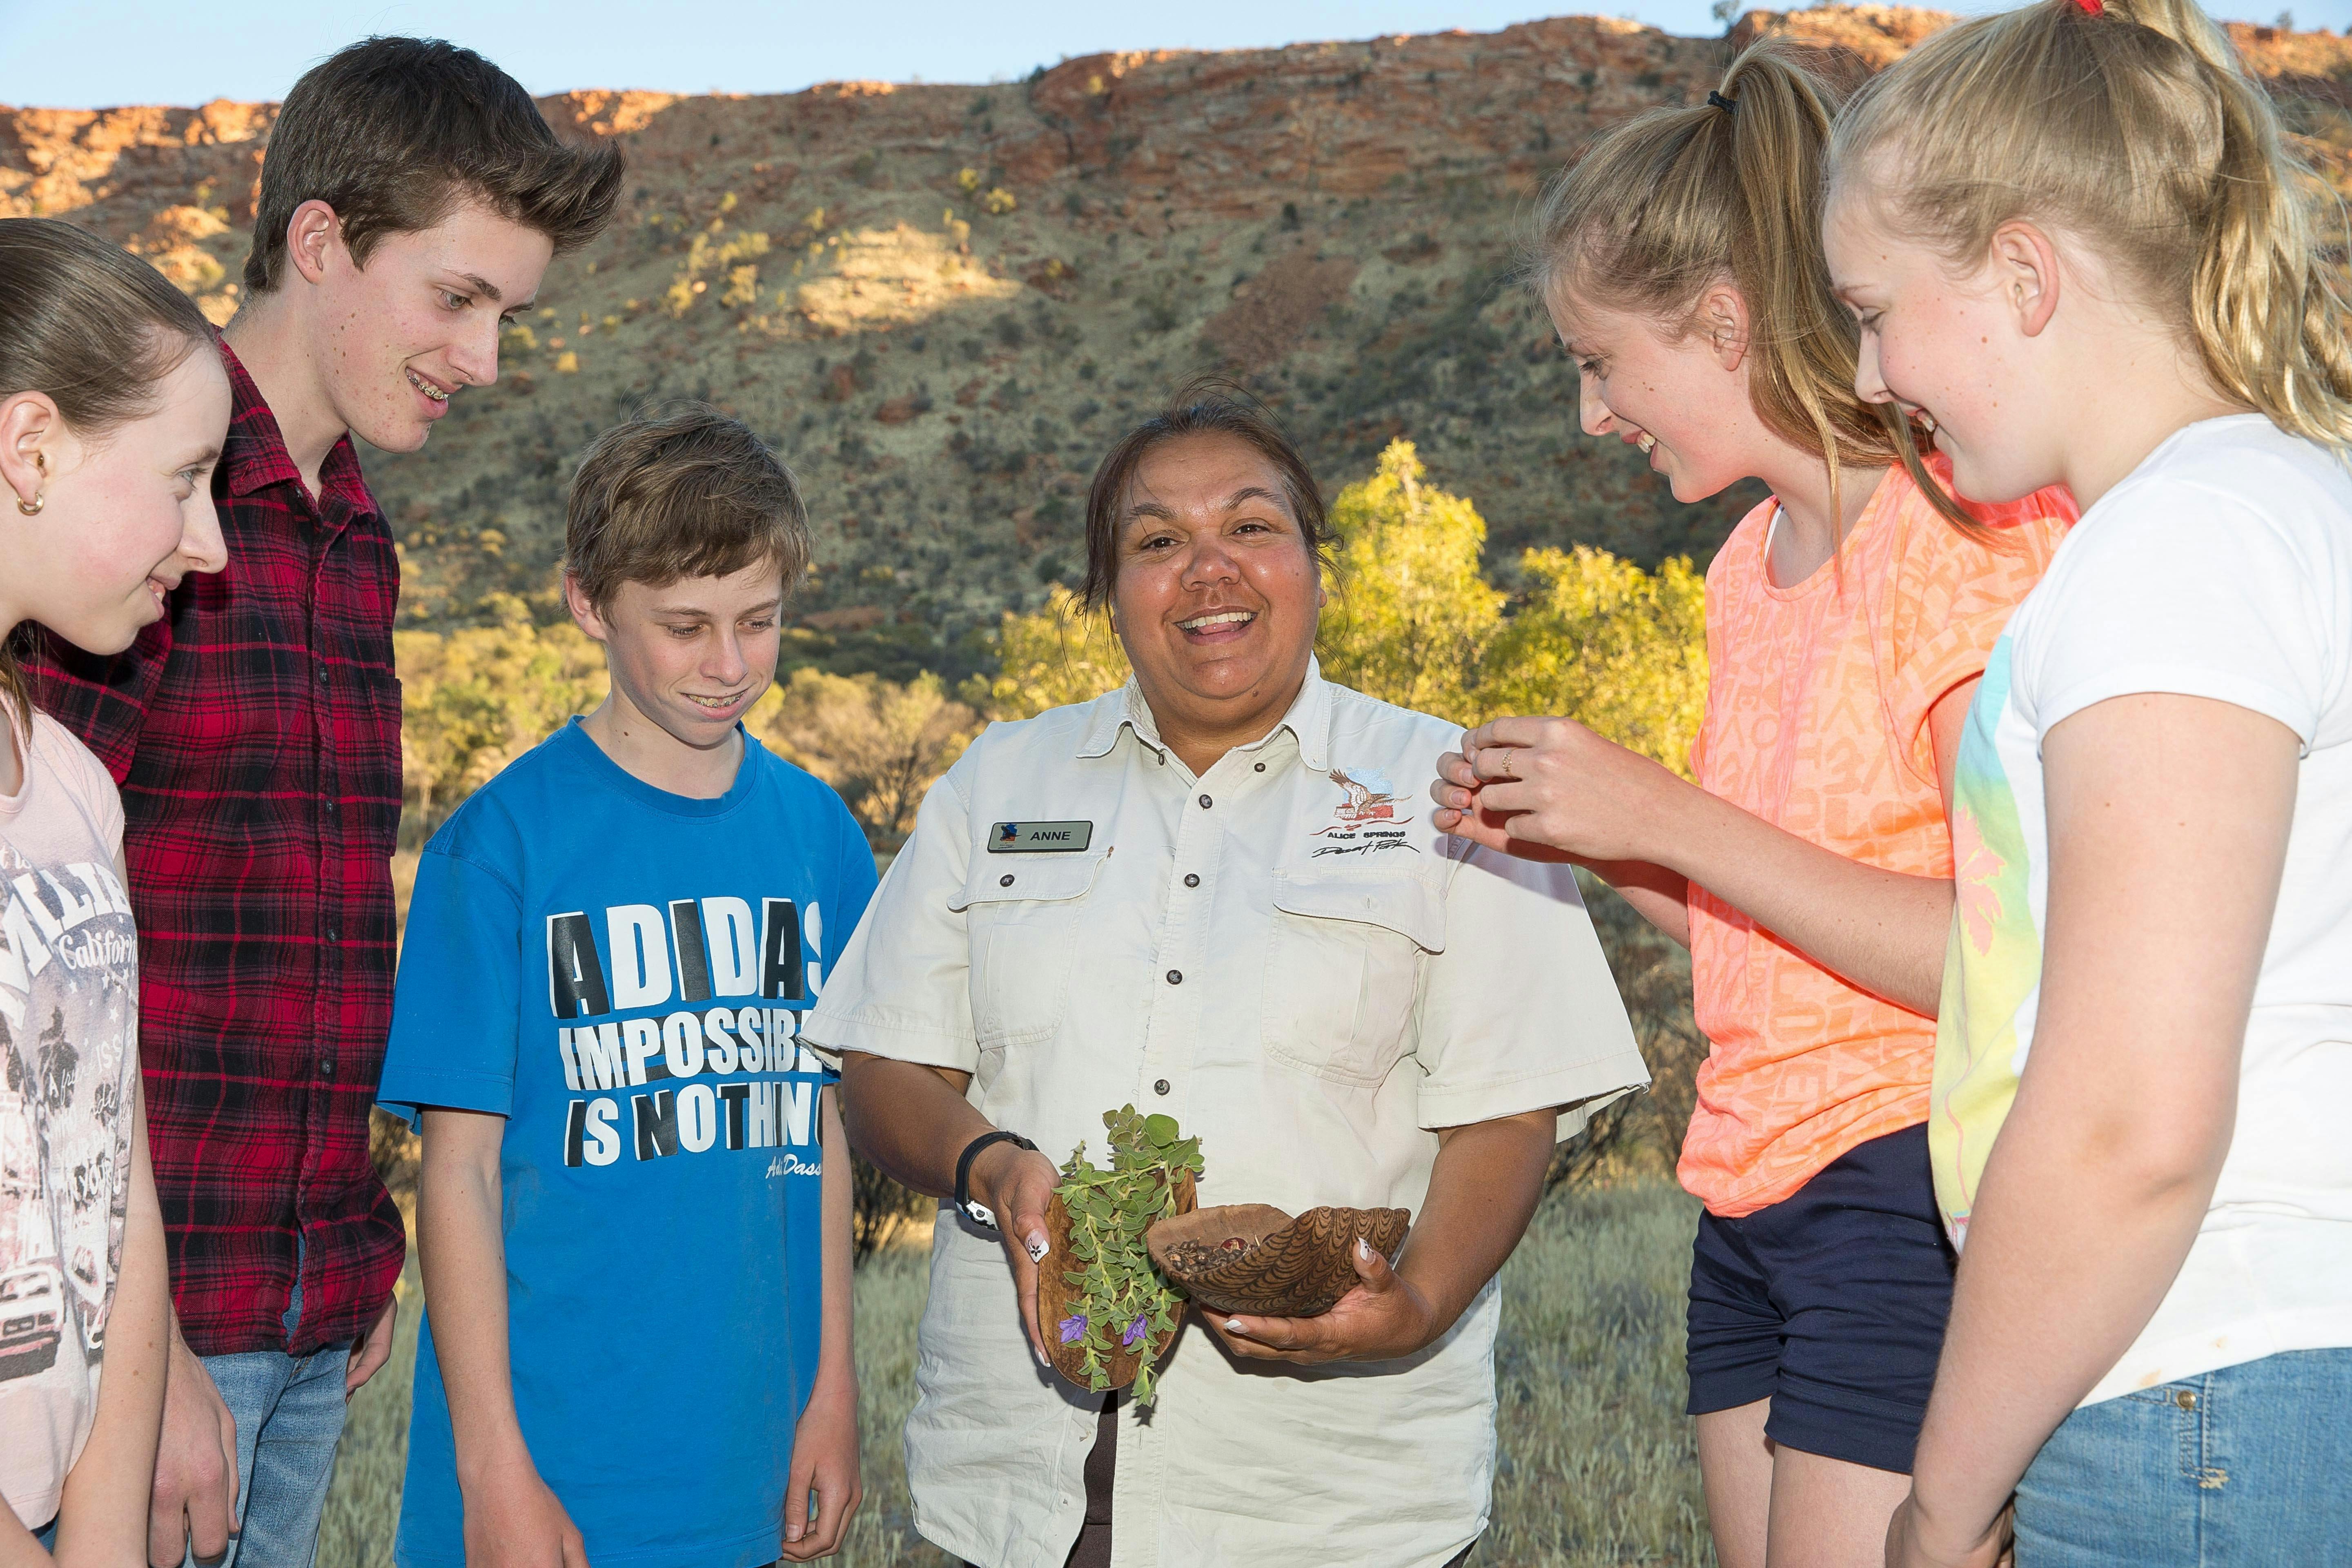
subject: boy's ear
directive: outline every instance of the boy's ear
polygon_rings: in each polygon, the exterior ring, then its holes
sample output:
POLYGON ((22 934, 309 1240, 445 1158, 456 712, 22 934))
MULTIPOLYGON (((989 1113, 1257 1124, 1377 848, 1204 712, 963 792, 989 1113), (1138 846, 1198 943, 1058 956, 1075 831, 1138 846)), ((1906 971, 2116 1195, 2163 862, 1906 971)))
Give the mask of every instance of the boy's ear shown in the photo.
POLYGON ((563 573, 562 588, 567 608, 581 630, 593 640, 602 644, 608 640, 609 631, 602 616, 581 584, 576 574, 568 570, 563 573))
POLYGON ((1990 271, 2001 307, 2011 315, 2022 336, 2039 337, 2057 310, 2061 289, 2057 250, 2048 235, 2032 224, 2013 219, 1996 228, 1990 245, 1990 271))
POLYGON ((330 204, 314 198, 299 205, 288 222, 287 252, 289 262, 304 281, 315 285, 323 281, 331 251, 343 247, 340 218, 330 204))

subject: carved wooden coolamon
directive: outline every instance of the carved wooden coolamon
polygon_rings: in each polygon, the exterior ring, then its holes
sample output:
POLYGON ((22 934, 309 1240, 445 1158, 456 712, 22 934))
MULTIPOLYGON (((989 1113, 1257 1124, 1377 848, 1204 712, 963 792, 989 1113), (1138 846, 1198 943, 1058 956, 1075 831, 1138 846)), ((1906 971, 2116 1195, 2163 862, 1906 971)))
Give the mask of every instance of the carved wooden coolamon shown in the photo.
MULTIPOLYGON (((1046 1215, 1048 1239, 1053 1250, 1039 1268, 1034 1300, 1040 1332, 1055 1370, 1083 1389, 1089 1386, 1083 1366, 1083 1342, 1061 1343, 1057 1325, 1072 1312, 1075 1289, 1063 1279, 1070 1265, 1070 1215, 1058 1195, 1049 1201, 1046 1215)), ((1131 1387, 1142 1364, 1138 1351, 1115 1345, 1105 1360, 1113 1388, 1131 1387)), ((1197 1205, 1195 1181, 1190 1171, 1178 1172, 1175 1194, 1178 1216, 1190 1213, 1197 1205)), ((1170 1331, 1145 1343, 1154 1360, 1165 1352, 1183 1322, 1181 1303, 1170 1331)))
POLYGON ((1199 1209, 1157 1222, 1146 1233, 1147 1248, 1164 1277, 1192 1302, 1216 1312, 1282 1317, 1314 1317, 1328 1310, 1358 1282, 1350 1253, 1360 1237, 1391 1261, 1406 1236, 1411 1216, 1408 1209, 1317 1207, 1294 1219, 1282 1210, 1263 1205, 1238 1205, 1199 1209), (1234 1237, 1248 1244, 1244 1249, 1222 1255, 1207 1267, 1186 1268, 1171 1261, 1172 1248, 1194 1240, 1214 1247, 1234 1237))

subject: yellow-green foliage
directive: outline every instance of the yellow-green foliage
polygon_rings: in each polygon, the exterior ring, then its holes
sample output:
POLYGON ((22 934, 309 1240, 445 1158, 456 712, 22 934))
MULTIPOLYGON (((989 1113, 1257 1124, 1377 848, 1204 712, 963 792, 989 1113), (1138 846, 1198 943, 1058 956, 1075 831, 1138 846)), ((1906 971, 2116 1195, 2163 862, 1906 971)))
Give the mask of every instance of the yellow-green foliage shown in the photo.
POLYGON ((1043 609, 1028 615, 1006 614, 992 639, 1001 667, 995 678, 976 677, 966 686, 964 696, 993 721, 1027 718, 1056 706, 1087 700, 1124 684, 1130 675, 1129 662, 1105 616, 1082 611, 1074 594, 1056 584, 1043 609))
POLYGON ((1477 708, 1480 717, 1532 712, 1567 713, 1611 739, 1688 777, 1690 748, 1704 713, 1707 681, 1703 577, 1685 556, 1668 559, 1654 576, 1599 549, 1579 546, 1572 551, 1532 550, 1522 558, 1522 572, 1533 589, 1488 650, 1477 708))
POLYGON ((525 625, 463 629, 446 634, 410 630, 394 634, 395 660, 402 683, 402 730, 405 809, 421 831, 429 833, 467 795, 576 713, 584 713, 602 701, 609 685, 601 649, 569 622, 542 629, 525 625))
POLYGON ((948 695, 939 677, 927 671, 905 686, 867 673, 846 677, 803 667, 756 705, 752 717, 783 754, 838 790, 876 841, 893 845, 906 837, 923 795, 977 734, 981 720, 971 708, 948 695))
POLYGON ((1424 484, 1425 470, 1412 443, 1399 439, 1385 450, 1372 477, 1342 489, 1329 513, 1339 539, 1338 569, 1318 642, 1324 674, 1336 681, 1409 709, 1459 718, 1473 710, 1482 657, 1501 622, 1505 596, 1483 578, 1478 566, 1486 527, 1469 500, 1424 484))
POLYGON ((765 232, 740 231, 721 243, 713 240, 724 225, 715 218, 708 231, 697 233, 690 241, 686 262, 666 292, 666 305, 673 316, 683 315, 708 288, 709 275, 726 274, 730 283, 721 301, 732 305, 748 305, 756 299, 757 272, 754 259, 768 254, 772 247, 769 236, 765 232))

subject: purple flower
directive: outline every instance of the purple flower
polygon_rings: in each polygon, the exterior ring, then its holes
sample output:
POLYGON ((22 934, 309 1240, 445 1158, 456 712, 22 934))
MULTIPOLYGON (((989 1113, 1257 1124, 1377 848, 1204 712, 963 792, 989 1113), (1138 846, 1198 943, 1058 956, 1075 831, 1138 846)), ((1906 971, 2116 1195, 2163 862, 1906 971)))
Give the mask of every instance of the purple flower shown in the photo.
POLYGON ((1145 1337, 1147 1321, 1145 1317, 1139 1315, 1128 1328, 1122 1336, 1122 1346, 1132 1349, 1145 1337))
POLYGON ((1087 1320, 1082 1315, 1073 1314, 1062 1320, 1058 1325, 1059 1342, 1063 1344, 1073 1343, 1083 1337, 1087 1328, 1087 1320))

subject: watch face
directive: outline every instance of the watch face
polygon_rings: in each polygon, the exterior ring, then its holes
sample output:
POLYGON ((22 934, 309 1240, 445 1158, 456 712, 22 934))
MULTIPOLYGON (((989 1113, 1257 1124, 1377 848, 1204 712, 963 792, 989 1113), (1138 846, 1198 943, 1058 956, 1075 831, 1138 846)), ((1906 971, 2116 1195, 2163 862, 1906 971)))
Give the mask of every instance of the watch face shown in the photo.
POLYGON ((986 1206, 975 1201, 969 1201, 964 1206, 965 1214, 977 1224, 990 1229, 997 1229, 997 1222, 992 1211, 986 1206))

